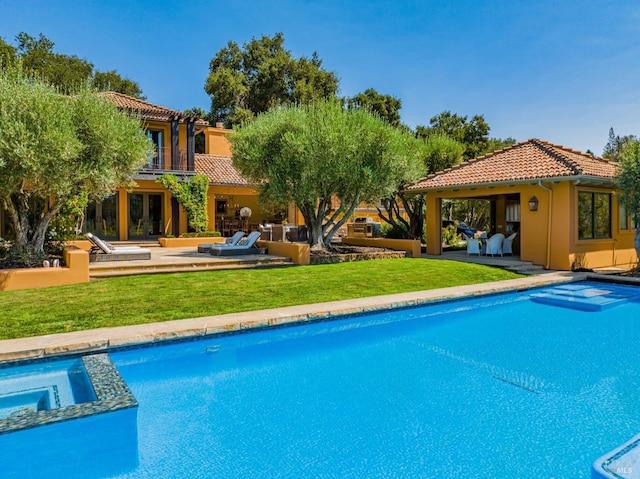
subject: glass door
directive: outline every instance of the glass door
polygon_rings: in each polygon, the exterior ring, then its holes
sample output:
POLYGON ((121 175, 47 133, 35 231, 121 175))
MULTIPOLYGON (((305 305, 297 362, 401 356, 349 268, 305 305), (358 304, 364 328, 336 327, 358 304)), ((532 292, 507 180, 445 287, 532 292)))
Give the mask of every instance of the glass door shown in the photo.
POLYGON ((130 240, 140 240, 155 239, 162 235, 163 231, 163 193, 129 193, 129 234, 128 236, 130 240))
POLYGON ((104 198, 101 202, 90 202, 85 210, 85 214, 82 231, 85 232, 90 232, 95 234, 102 239, 113 240, 118 240, 117 215, 117 193, 104 198))
POLYGON ((117 195, 112 195, 102 200, 100 211, 100 219, 101 233, 105 238, 114 240, 118 238, 117 217, 118 204, 117 195))

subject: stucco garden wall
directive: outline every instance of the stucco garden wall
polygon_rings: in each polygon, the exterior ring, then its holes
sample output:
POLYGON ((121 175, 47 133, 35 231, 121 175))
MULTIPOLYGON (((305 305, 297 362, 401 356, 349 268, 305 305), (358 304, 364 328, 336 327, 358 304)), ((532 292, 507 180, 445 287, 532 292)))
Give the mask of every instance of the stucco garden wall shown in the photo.
POLYGON ((64 250, 64 257, 65 267, 35 268, 30 268, 6 270, 0 270, 0 291, 4 291, 41 288, 46 287, 82 283, 89 281, 89 257, 88 252, 74 246, 67 246, 64 250))

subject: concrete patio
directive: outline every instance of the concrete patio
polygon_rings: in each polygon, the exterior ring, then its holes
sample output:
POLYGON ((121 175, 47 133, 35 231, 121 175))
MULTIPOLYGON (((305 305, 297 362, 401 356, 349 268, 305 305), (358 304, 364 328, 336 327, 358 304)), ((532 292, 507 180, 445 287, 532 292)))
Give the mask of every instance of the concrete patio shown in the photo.
POLYGON ((422 257, 437 260, 450 260, 469 263, 479 264, 503 268, 512 271, 524 274, 537 274, 551 272, 551 270, 545 270, 542 265, 537 265, 529 261, 522 261, 519 256, 497 256, 475 255, 468 255, 465 249, 455 251, 447 251, 440 255, 431 255, 423 254, 422 257))
POLYGON ((118 276, 174 272, 189 272, 211 270, 287 266, 294 265, 289 258, 266 254, 259 254, 221 257, 197 252, 197 247, 178 247, 166 248, 145 244, 144 247, 151 249, 151 259, 146 260, 115 261, 90 263, 90 278, 94 279, 118 276))

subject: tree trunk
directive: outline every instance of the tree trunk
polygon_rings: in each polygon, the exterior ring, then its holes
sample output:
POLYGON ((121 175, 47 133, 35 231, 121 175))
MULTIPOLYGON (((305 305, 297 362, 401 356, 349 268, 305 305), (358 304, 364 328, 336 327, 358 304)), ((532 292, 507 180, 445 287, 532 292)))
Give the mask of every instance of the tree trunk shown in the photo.
POLYGON ((309 230, 309 240, 310 246, 312 250, 325 250, 325 245, 323 235, 323 230, 321 220, 308 224, 309 230))
POLYGON ((16 194, 17 195, 12 195, 10 200, 6 205, 8 211, 13 225, 15 237, 15 241, 14 245, 17 251, 23 254, 32 254, 32 251, 29 251, 29 201, 28 196, 16 194))
POLYGON ((15 248, 19 253, 31 256, 40 256, 44 255, 44 245, 48 228, 51 222, 60 210, 60 203, 51 207, 47 210, 39 213, 32 210, 30 196, 26 194, 17 194, 11 196, 11 201, 6 202, 5 206, 9 213, 15 233, 15 248), (34 219, 30 221, 31 215, 36 215, 34 219))
POLYGON ((424 232, 424 205, 425 201, 423 196, 419 195, 408 198, 403 195, 401 197, 406 212, 409 217, 409 226, 408 231, 409 239, 417 240, 421 240, 424 232))
POLYGON ((324 236, 324 243, 326 248, 330 247, 331 241, 336 232, 337 232, 352 215, 359 202, 359 197, 356 197, 347 208, 344 208, 344 202, 342 202, 340 207, 332 216, 324 228, 325 231, 329 226, 329 231, 324 236), (335 219, 340 216, 340 220, 334 223, 335 219))
POLYGON ((305 206, 299 206, 300 211, 305 221, 305 223, 308 229, 309 242, 311 249, 324 249, 323 234, 322 221, 324 217, 319 215, 312 206, 307 205, 305 206))

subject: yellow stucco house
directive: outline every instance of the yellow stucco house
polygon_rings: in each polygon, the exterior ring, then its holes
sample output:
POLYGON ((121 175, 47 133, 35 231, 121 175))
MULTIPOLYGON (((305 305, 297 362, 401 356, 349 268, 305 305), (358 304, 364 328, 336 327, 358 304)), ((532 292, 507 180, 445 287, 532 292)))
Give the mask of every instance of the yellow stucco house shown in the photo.
POLYGON ((199 173, 207 175, 210 181, 208 196, 209 230, 221 230, 224 225, 237 220, 241 207, 248 206, 252 211, 251 222, 257 224, 265 216, 257 205, 257 192, 234 168, 231 161, 230 144, 226 137, 231 131, 219 124, 213 127, 204 120, 161 106, 126 95, 107 91, 106 96, 117 106, 140 117, 144 129, 155 146, 155 155, 133 176, 137 186, 129 191, 123 188, 101 202, 91 204, 86 212, 83 229, 106 239, 141 241, 152 240, 169 235, 178 236, 188 230, 186 214, 168 190, 156 181, 159 176, 167 172, 184 179, 199 173), (204 135, 204 153, 195 153, 195 135, 204 135))
POLYGON ((473 199, 489 201, 491 206, 491 233, 518 234, 518 252, 522 261, 530 261, 549 269, 570 270, 581 268, 623 267, 627 268, 637 265, 638 259, 633 245, 635 226, 621 201, 614 182, 618 171, 617 163, 537 139, 530 139, 431 175, 407 186, 407 191, 425 195, 427 252, 436 255, 442 254, 441 237, 442 199, 473 199))

